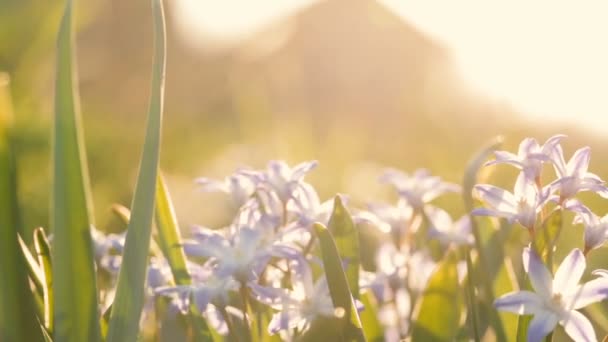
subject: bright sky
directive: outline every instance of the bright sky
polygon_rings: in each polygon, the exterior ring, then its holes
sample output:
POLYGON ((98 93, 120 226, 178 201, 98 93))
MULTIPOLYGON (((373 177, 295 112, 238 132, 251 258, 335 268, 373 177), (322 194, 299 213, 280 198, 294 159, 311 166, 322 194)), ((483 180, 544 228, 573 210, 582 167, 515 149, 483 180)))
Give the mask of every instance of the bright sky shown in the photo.
MULTIPOLYGON (((536 121, 550 117, 592 129, 598 133, 608 133, 608 19, 608 3, 602 0, 577 2, 542 0, 529 1, 523 0, 463 0, 455 1, 433 0, 379 0, 408 21, 444 44, 451 50, 464 78, 479 92, 510 104, 516 108, 530 114, 530 118, 536 121)), ((190 37, 194 41, 214 41, 229 44, 240 40, 275 20, 284 17, 316 0, 221 0, 175 0, 175 12, 181 19, 177 21, 185 31, 194 32, 190 37)))

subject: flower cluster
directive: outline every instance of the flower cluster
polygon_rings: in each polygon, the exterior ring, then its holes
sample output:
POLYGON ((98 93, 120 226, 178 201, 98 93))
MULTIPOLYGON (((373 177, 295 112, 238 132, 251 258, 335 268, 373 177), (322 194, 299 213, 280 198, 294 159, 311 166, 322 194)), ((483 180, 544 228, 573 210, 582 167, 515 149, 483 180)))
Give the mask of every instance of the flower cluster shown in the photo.
MULTIPOLYGON (((486 243, 478 240, 478 216, 496 217, 525 228, 530 238, 529 246, 522 246, 523 276, 518 290, 503 295, 494 301, 495 309, 534 316, 527 329, 528 341, 540 341, 559 325, 576 341, 597 341, 593 325, 578 309, 608 298, 608 271, 599 268, 591 272, 591 280, 583 282, 589 252, 602 246, 608 239, 608 216, 597 215, 577 197, 578 192, 589 191, 606 198, 608 190, 601 178, 589 171, 590 148, 580 148, 566 163, 561 145, 564 136, 556 135, 540 145, 533 139, 524 139, 517 154, 504 151, 495 152, 496 158, 485 165, 511 164, 519 170, 512 192, 490 184, 476 184, 472 193, 483 205, 458 218, 436 205, 435 198, 461 193, 460 186, 446 182, 423 168, 409 174, 393 169, 386 170, 378 181, 391 187, 394 193, 394 202, 370 202, 364 210, 356 208, 344 197, 358 236, 357 289, 352 289, 356 311, 369 310, 381 326, 384 340, 392 342, 415 337, 419 309, 432 284, 443 281, 442 267, 449 261, 453 289, 472 289, 468 294, 475 294, 475 272, 470 269, 486 243), (559 264, 553 264, 553 253, 557 245, 557 234, 550 240, 546 236, 554 217, 569 217, 562 212, 571 212, 573 223, 584 227, 582 248, 573 248, 559 264), (552 166, 556 178, 548 182, 543 182, 548 164, 552 166)), ((201 190, 223 192, 230 197, 235 212, 229 224, 223 227, 192 226, 181 246, 187 257, 187 268, 192 282, 186 285, 177 285, 173 282, 169 265, 153 244, 148 271, 147 298, 144 317, 167 315, 174 317, 201 314, 216 332, 231 340, 251 340, 255 332, 291 341, 305 337, 326 322, 342 317, 343 313, 335 304, 331 284, 332 274, 326 274, 322 251, 312 225, 317 222, 330 226, 336 212, 331 201, 322 202, 315 188, 303 179, 318 163, 306 162, 291 167, 282 161, 271 161, 265 169, 240 169, 222 180, 199 178, 196 182, 201 190), (160 300, 167 309, 159 310, 157 305, 160 300)), ((114 283, 121 264, 125 234, 104 234, 94 229, 93 234, 98 269, 108 276, 110 285, 102 305, 106 308, 112 300, 114 283)), ((344 270, 352 270, 352 259, 343 255, 342 266, 344 270)), ((456 304, 454 324, 460 324, 461 307, 456 304)), ((469 298, 469 310, 483 299, 469 298)))
MULTIPOLYGON (((506 294, 496 300, 494 305, 499 309, 523 315, 534 315, 527 332, 528 341, 540 341, 554 330, 557 324, 561 325, 569 336, 576 341, 597 341, 596 334, 590 321, 577 310, 595 302, 608 298, 608 282, 605 277, 598 277, 586 283, 580 284, 586 265, 586 256, 588 252, 603 245, 607 238, 608 226, 606 217, 598 217, 576 197, 579 192, 592 191, 605 198, 608 191, 603 179, 588 171, 590 159, 590 147, 579 148, 566 163, 561 145, 564 135, 557 135, 548 139, 543 145, 539 145, 535 139, 529 138, 521 142, 517 155, 504 151, 495 152, 497 158, 485 165, 510 164, 520 170, 512 192, 487 184, 476 185, 474 191, 476 195, 486 206, 474 209, 473 215, 501 217, 512 223, 516 222, 529 231, 531 240, 530 246, 524 248, 522 257, 524 269, 532 288, 506 294), (550 245, 543 250, 535 243, 543 229, 548 230, 547 217, 553 214, 561 214, 562 210, 574 212, 575 218, 573 224, 584 224, 584 249, 574 248, 557 268, 554 275, 552 261, 544 256, 546 250, 550 251, 556 246, 550 245), (540 179, 546 164, 552 165, 557 177, 545 185, 540 179)), ((601 270, 591 273, 603 274, 601 270)))

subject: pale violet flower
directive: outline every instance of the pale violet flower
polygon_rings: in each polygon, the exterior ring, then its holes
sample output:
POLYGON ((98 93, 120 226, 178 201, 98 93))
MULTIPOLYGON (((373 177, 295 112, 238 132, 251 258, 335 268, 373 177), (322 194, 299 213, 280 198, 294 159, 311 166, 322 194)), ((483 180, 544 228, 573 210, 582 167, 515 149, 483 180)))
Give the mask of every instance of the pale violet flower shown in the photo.
POLYGON ((516 181, 513 193, 489 184, 482 184, 476 185, 474 189, 476 196, 483 202, 489 206, 489 208, 477 208, 472 211, 472 215, 485 216, 492 216, 506 218, 510 223, 514 222, 518 222, 524 227, 530 230, 533 230, 539 213, 549 197, 545 189, 540 190, 531 182, 521 172, 516 181))
POLYGON ((553 150, 565 136, 563 135, 554 135, 547 140, 543 146, 539 145, 535 138, 526 138, 520 143, 517 155, 506 151, 495 151, 495 160, 487 162, 485 166, 497 164, 509 164, 514 166, 522 171, 527 179, 535 182, 540 179, 542 168, 542 164, 546 162, 551 162, 551 157, 553 154, 553 150))
POLYGON ((592 249, 599 248, 605 243, 608 238, 608 214, 600 217, 586 208, 583 208, 587 210, 578 211, 573 223, 578 224, 582 223, 584 226, 584 231, 585 253, 592 249))
POLYGON ((111 233, 109 234, 105 234, 93 227, 91 229, 91 235, 93 243, 95 257, 98 267, 106 271, 113 276, 118 276, 118 274, 122 260, 122 254, 124 247, 126 235, 126 231, 118 234, 111 233))
POLYGON ((579 284, 586 266, 585 257, 579 249, 575 249, 567 255, 553 276, 540 259, 530 248, 525 248, 523 254, 523 262, 534 291, 519 291, 506 294, 496 300, 495 305, 497 309, 511 312, 521 315, 535 315, 529 326, 527 340, 533 342, 539 342, 559 324, 564 327, 566 333, 575 341, 597 341, 593 327, 588 319, 577 310, 590 304, 604 300, 608 297, 608 280, 600 277, 583 284, 579 284))
POLYGON ((410 176, 398 170, 391 169, 386 171, 384 175, 379 180, 388 183, 394 186, 401 197, 416 211, 421 211, 425 205, 439 196, 447 192, 460 192, 460 187, 455 184, 443 182, 441 178, 436 176, 431 176, 428 170, 422 169, 417 170, 410 176))
POLYGON ((429 231, 429 235, 445 245, 453 244, 460 245, 469 245, 474 242, 471 230, 471 222, 469 216, 465 215, 455 222, 454 222, 449 214, 442 209, 428 206, 425 210, 425 212, 431 224, 431 230, 429 231))
POLYGON ((578 149, 566 164, 563 154, 563 150, 559 144, 553 150, 553 163, 558 179, 550 184, 551 192, 558 191, 560 203, 574 196, 579 192, 586 191, 593 191, 608 199, 608 189, 604 185, 604 181, 595 174, 588 172, 588 168, 590 160, 590 147, 585 147, 578 149))
POLYGON ((405 238, 408 234, 415 233, 418 229, 422 221, 422 216, 415 213, 413 208, 405 200, 400 198, 395 206, 383 203, 376 203, 368 205, 368 211, 361 211, 355 214, 354 218, 359 222, 369 224, 378 229, 382 232, 390 234, 393 240, 396 245, 401 245, 405 238))
POLYGON ((203 177, 196 179, 196 183, 200 185, 203 191, 212 192, 223 192, 230 195, 233 205, 237 208, 245 204, 255 191, 256 185, 251 178, 237 172, 236 173, 227 177, 223 180, 216 180, 203 177))
POLYGON ((297 217, 297 224, 303 227, 309 228, 314 222, 320 222, 326 225, 328 222, 333 209, 333 200, 328 200, 324 202, 321 202, 315 189, 309 183, 301 183, 294 195, 294 201, 291 201, 294 213, 297 217))
POLYGON ((208 321, 213 328, 219 333, 223 335, 228 333, 227 325, 223 316, 218 308, 228 308, 229 298, 230 294, 237 291, 240 285, 234 278, 230 277, 221 278, 216 276, 209 268, 191 265, 188 267, 191 271, 193 279, 193 284, 189 285, 168 286, 160 287, 155 289, 156 294, 170 298, 172 307, 175 307, 177 311, 186 314, 189 312, 191 303, 195 305, 198 310, 208 321))
POLYGON ((336 314, 325 276, 321 276, 315 281, 313 278, 312 271, 306 262, 293 266, 299 269, 292 274, 292 290, 267 287, 256 284, 250 285, 254 297, 259 301, 279 311, 274 314, 268 327, 268 333, 273 334, 283 330, 290 330, 297 327, 300 331, 308 329, 314 320, 320 317, 332 317, 336 314))
POLYGON ((207 265, 214 268, 214 272, 221 277, 232 276, 241 283, 245 283, 251 279, 255 279, 266 266, 267 262, 273 257, 296 259, 300 257, 300 252, 288 245, 272 239, 272 227, 239 227, 233 230, 213 230, 201 227, 196 227, 195 239, 184 241, 184 251, 191 256, 208 258, 207 265))
POLYGON ((305 162, 298 164, 292 168, 285 162, 281 160, 273 160, 268 163, 267 171, 243 171, 242 173, 247 176, 252 178, 258 185, 266 186, 276 193, 283 203, 287 203, 293 196, 294 191, 298 188, 303 181, 304 176, 317 166, 318 162, 314 161, 305 162))

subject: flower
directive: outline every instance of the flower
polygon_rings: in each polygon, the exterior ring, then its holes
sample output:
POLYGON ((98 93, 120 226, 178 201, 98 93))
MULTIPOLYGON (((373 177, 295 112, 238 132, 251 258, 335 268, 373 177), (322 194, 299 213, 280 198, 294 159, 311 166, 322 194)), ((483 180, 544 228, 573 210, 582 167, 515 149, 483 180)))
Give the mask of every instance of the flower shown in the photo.
POLYGON ((431 229, 429 232, 430 236, 435 238, 445 245, 452 243, 459 245, 469 245, 474 242, 471 230, 471 222, 468 215, 463 216, 457 221, 455 223, 447 212, 437 207, 426 207, 425 212, 431 223, 431 229))
POLYGON ((196 179, 196 183, 200 185, 203 191, 212 192, 223 192, 229 194, 235 207, 240 207, 245 204, 255 191, 256 185, 250 178, 238 172, 227 177, 223 180, 216 180, 203 177, 196 179))
POLYGON ((300 252, 288 244, 281 242, 273 233, 273 227, 264 225, 264 221, 260 220, 258 225, 237 227, 230 229, 218 231, 196 226, 195 240, 188 240, 184 242, 185 253, 191 256, 208 258, 207 265, 214 268, 214 272, 221 277, 233 276, 238 281, 244 283, 257 277, 262 271, 272 256, 281 258, 296 259, 300 257, 300 252))
POLYGON ((604 181, 598 176, 587 171, 590 160, 590 147, 585 147, 578 149, 566 164, 563 154, 563 150, 559 144, 553 150, 553 163, 558 179, 554 181, 550 184, 551 192, 559 191, 559 200, 562 202, 574 196, 579 192, 584 191, 595 191, 603 197, 608 199, 608 189, 604 185, 604 181))
POLYGON ((584 233, 585 251, 601 247, 605 243, 608 238, 608 214, 601 217, 598 216, 585 207, 581 207, 584 208, 578 212, 573 222, 575 224, 582 223, 584 226, 584 233))
POLYGON ((487 204, 491 208, 477 208, 472 211, 472 215, 501 217, 505 218, 511 223, 516 221, 526 228, 532 230, 536 222, 537 216, 549 197, 547 189, 539 189, 525 177, 524 173, 520 173, 516 181, 513 194, 507 191, 492 185, 484 184, 476 185, 474 189, 477 197, 487 204))
POLYGON ((105 234, 93 227, 91 229, 91 235, 94 247, 96 261, 98 266, 113 276, 118 276, 118 274, 122 260, 122 254, 124 247, 126 235, 126 231, 119 234, 105 234))
POLYGON ((535 252, 525 247, 522 257, 525 269, 535 292, 527 291, 519 291, 506 294, 496 300, 495 305, 497 309, 511 312, 521 315, 530 314, 534 316, 528 329, 528 341, 534 342, 539 341, 551 332, 558 323, 563 326, 567 334, 575 341, 597 341, 596 335, 590 322, 585 316, 576 310, 596 302, 602 301, 608 297, 608 280, 602 277, 593 280, 583 284, 579 284, 581 278, 586 267, 585 257, 579 249, 575 249, 566 256, 553 277, 535 252))
POLYGON ((535 181, 539 180, 542 169, 542 163, 552 161, 553 150, 559 143, 561 139, 565 137, 565 135, 555 135, 546 140, 544 145, 540 146, 534 138, 526 138, 520 143, 517 155, 506 151, 494 151, 496 159, 485 164, 486 166, 498 164, 509 164, 514 166, 522 171, 527 179, 531 181, 535 181))
POLYGON ((267 186, 276 193, 283 203, 285 203, 293 197, 293 193, 300 185, 303 181, 303 177, 309 172, 316 167, 318 163, 314 161, 303 162, 297 165, 292 168, 288 166, 286 162, 279 160, 273 160, 268 163, 267 171, 250 171, 244 170, 242 174, 251 178, 257 184, 267 186))
POLYGON ((307 262, 293 264, 297 271, 292 274, 292 291, 280 288, 275 288, 267 287, 256 284, 250 285, 254 298, 263 303, 279 311, 274 314, 268 327, 268 333, 274 334, 282 330, 288 330, 297 328, 301 331, 309 328, 313 321, 319 317, 331 317, 335 315, 335 309, 331 298, 327 281, 325 276, 322 276, 313 282, 313 274, 307 262))
POLYGON ((380 178, 381 181, 391 184, 395 187, 399 194, 414 210, 421 211, 427 203, 444 193, 449 192, 460 192, 460 187, 455 184, 443 182, 440 177, 435 176, 431 176, 427 169, 418 169, 410 176, 398 170, 391 169, 386 171, 384 175, 380 178))

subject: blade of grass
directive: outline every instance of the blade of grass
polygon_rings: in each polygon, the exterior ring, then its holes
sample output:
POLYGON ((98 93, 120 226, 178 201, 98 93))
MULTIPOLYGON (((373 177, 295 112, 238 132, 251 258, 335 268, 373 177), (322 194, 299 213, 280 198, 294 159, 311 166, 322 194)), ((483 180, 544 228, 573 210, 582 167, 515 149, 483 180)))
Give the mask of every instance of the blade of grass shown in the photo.
POLYGON ((151 236, 151 228, 155 203, 157 171, 159 163, 165 68, 165 27, 162 0, 153 0, 152 5, 154 21, 155 44, 151 92, 145 141, 141 161, 132 207, 132 212, 127 231, 122 263, 118 278, 117 290, 110 318, 107 338, 108 342, 136 341, 138 334, 140 317, 144 302, 146 273, 151 236))
POLYGON ((54 279, 53 290, 55 297, 54 314, 55 320, 54 339, 60 341, 100 341, 100 335, 94 255, 90 230, 93 220, 91 206, 88 174, 76 83, 75 62, 73 58, 72 1, 68 0, 60 26, 57 45, 57 60, 55 92, 55 113, 53 143, 53 191, 51 215, 52 230, 54 235, 52 254, 54 269, 54 279))
POLYGON ((39 227, 34 232, 34 242, 39 264, 41 268, 44 282, 43 292, 44 306, 44 328, 52 335, 54 323, 53 310, 54 304, 53 287, 53 277, 49 242, 43 229, 39 227))
MULTIPOLYGON (((187 285, 191 283, 191 278, 187 269, 186 258, 182 246, 180 233, 175 212, 168 189, 165 183, 162 175, 159 170, 157 178, 155 217, 156 226, 158 231, 158 237, 160 248, 163 254, 168 261, 176 284, 179 285, 187 285)), ((190 312, 191 321, 194 329, 193 333, 196 341, 213 341, 213 338, 206 322, 195 305, 191 305, 190 312)))
POLYGON ((340 196, 336 196, 334 200, 334 206, 331 217, 328 224, 328 228, 336 244, 339 255, 345 266, 345 273, 347 277, 349 287, 354 298, 359 299, 359 270, 360 266, 359 243, 359 235, 349 212, 342 203, 340 196))
POLYGON ((412 331, 412 341, 452 341, 458 332, 461 310, 460 304, 461 302, 457 268, 458 259, 455 250, 449 250, 430 278, 427 286, 419 301, 419 308, 414 311, 418 313, 414 320, 412 331))
POLYGON ((43 272, 38 262, 31 253, 29 249, 26 244, 20 236, 18 236, 18 240, 22 254, 27 266, 29 275, 31 280, 33 281, 37 291, 42 295, 43 291, 44 283, 44 277, 43 272))
POLYGON ((42 336, 37 326, 35 315, 35 304, 32 300, 32 295, 29 289, 27 278, 26 263, 19 249, 18 235, 19 221, 16 181, 16 167, 11 139, 12 119, 12 106, 9 88, 9 76, 0 72, 0 190, 0 232, 0 341, 41 340, 42 336))
POLYGON ((343 308, 342 326, 343 332, 342 336, 347 340, 366 341, 359 316, 355 307, 351 291, 350 291, 347 278, 342 266, 342 262, 340 258, 336 244, 331 234, 327 228, 318 222, 313 225, 316 234, 319 239, 322 255, 322 259, 329 289, 333 304, 336 309, 343 308))
MULTIPOLYGON (((474 272, 470 253, 466 256, 467 262, 468 287, 467 292, 472 296, 475 292, 475 280, 481 280, 480 286, 483 294, 485 305, 492 307, 495 298, 493 288, 493 281, 488 275, 488 261, 483 244, 481 233, 478 225, 474 217, 470 217, 472 231, 474 238, 474 248, 478 256, 476 267, 478 271, 474 272), (480 275, 479 279, 474 278, 475 273, 480 275)), ((473 209, 474 203, 472 192, 474 186, 478 181, 478 174, 480 169, 488 158, 502 143, 502 137, 497 137, 478 152, 468 164, 466 170, 463 181, 463 199, 466 212, 470 213, 473 209)), ((496 310, 490 310, 490 315, 489 319, 496 335, 496 340, 500 342, 507 342, 507 337, 502 322, 496 310)), ((479 330, 479 316, 477 304, 473 297, 470 297, 468 310, 472 316, 471 320, 473 327, 476 340, 480 340, 483 332, 479 330)))
POLYGON ((157 179, 155 220, 158 233, 160 247, 169 264, 176 284, 179 285, 187 285, 191 283, 191 278, 187 270, 185 254, 182 247, 180 231, 178 227, 177 220, 168 189, 164 181, 162 174, 159 172, 157 179))

